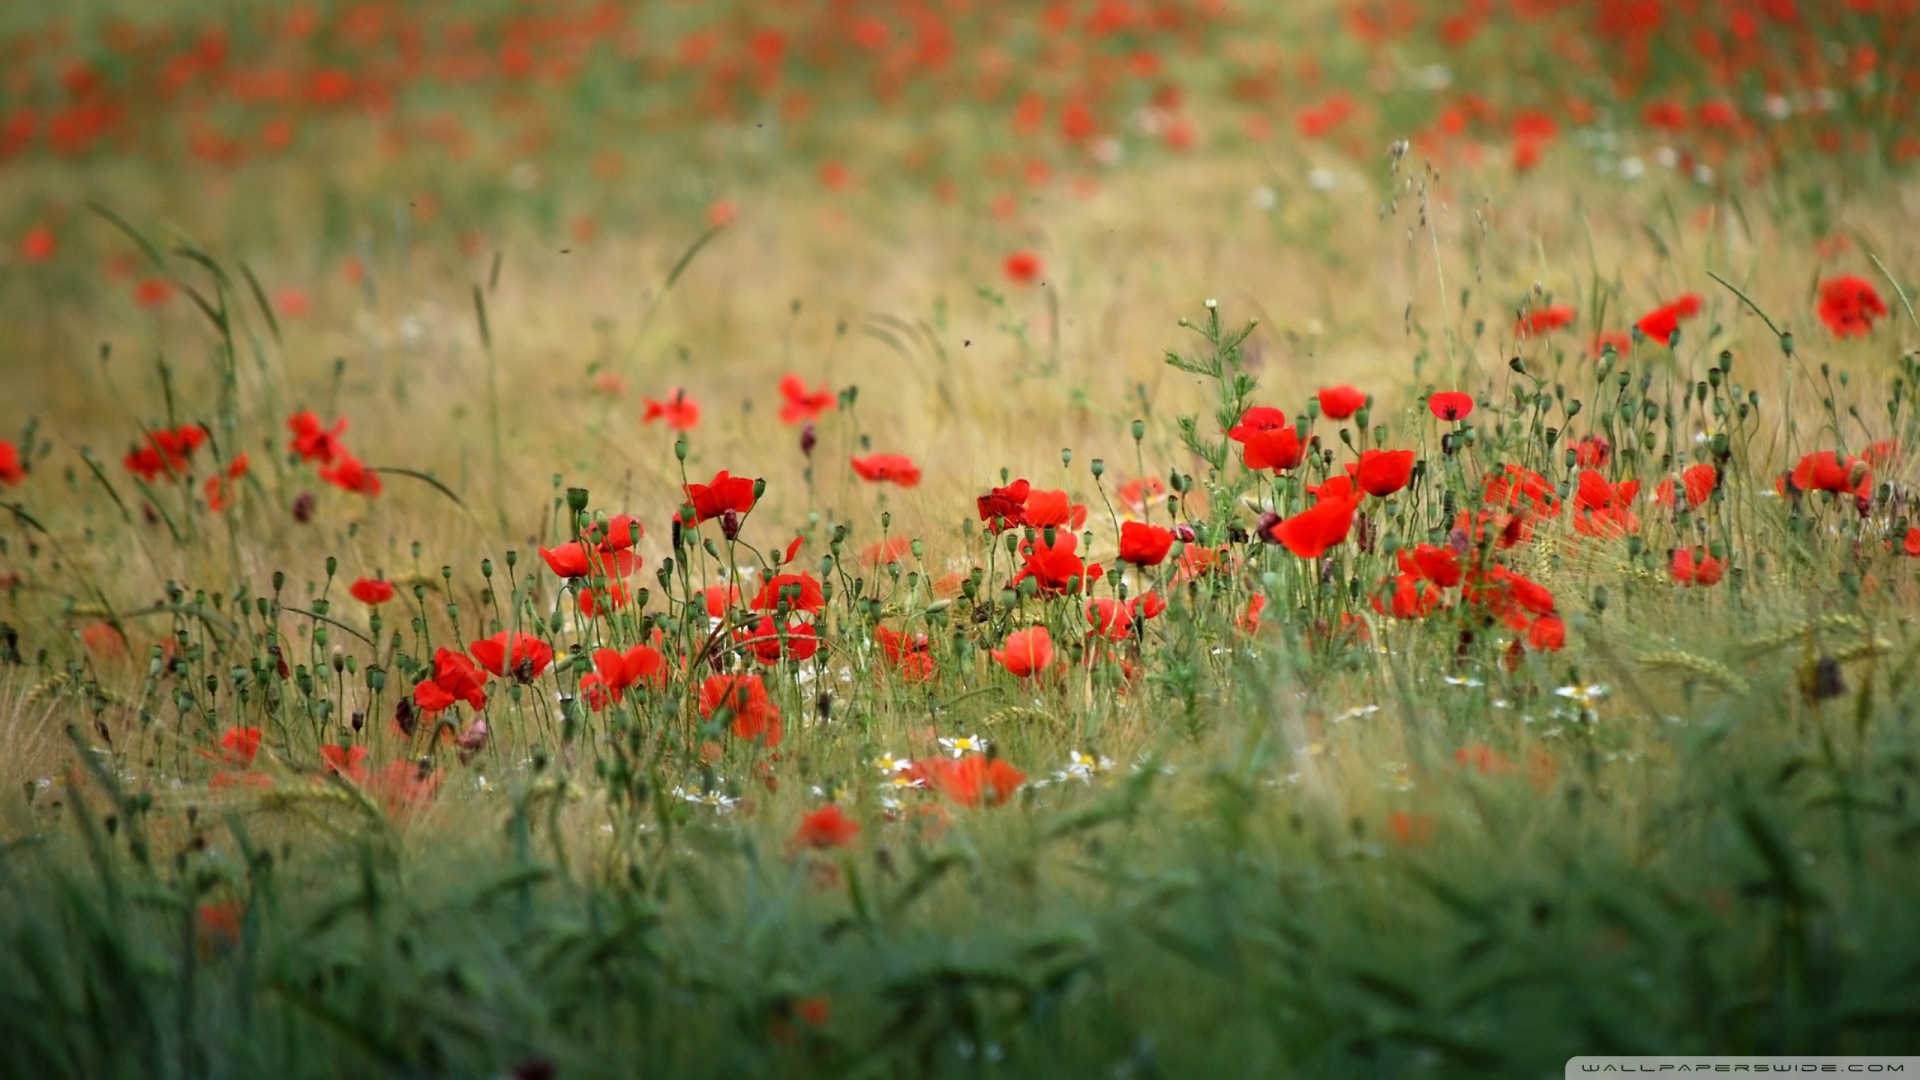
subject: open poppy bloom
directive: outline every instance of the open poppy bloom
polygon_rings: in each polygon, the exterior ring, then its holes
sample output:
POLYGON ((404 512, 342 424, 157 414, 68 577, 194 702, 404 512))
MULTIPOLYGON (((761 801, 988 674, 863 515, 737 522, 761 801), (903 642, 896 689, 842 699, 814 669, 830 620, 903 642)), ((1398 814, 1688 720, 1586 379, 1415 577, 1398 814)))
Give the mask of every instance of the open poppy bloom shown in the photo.
POLYGON ((1602 537, 1617 537, 1639 532, 1640 522, 1630 507, 1640 488, 1638 478, 1610 484, 1597 470, 1586 470, 1581 473, 1575 494, 1573 524, 1576 531, 1583 535, 1602 537))
POLYGON ((1702 305, 1702 298, 1697 294, 1686 294, 1675 301, 1656 309, 1640 319, 1635 325, 1644 336, 1662 344, 1670 344, 1682 321, 1698 314, 1702 305))
POLYGON ((895 454, 875 454, 864 458, 856 457, 851 459, 851 464, 856 473, 864 480, 876 483, 889 482, 905 488, 917 487, 921 478, 921 470, 908 456, 895 454))
POLYGON ((1415 458, 1413 450, 1367 450, 1362 452, 1358 462, 1347 464, 1346 470, 1360 489, 1375 497, 1386 497, 1404 489, 1411 481, 1415 458))
POLYGON ((1443 589, 1455 587, 1460 584, 1463 574, 1456 552, 1450 548, 1444 548, 1422 543, 1411 549, 1402 549, 1396 553, 1396 561, 1400 572, 1429 581, 1443 589))
POLYGON ((1863 498, 1870 494, 1872 486, 1872 470, 1862 459, 1851 456, 1842 461, 1834 451, 1818 451, 1804 456, 1789 475, 1793 486, 1800 491, 1826 491, 1836 493, 1853 493, 1863 498))
POLYGON ((993 488, 988 494, 977 497, 976 502, 981 521, 985 522, 995 532, 1027 525, 1026 504, 1031 489, 1029 482, 1023 478, 1005 486, 993 488))
POLYGON ((1305 446, 1298 433, 1283 411, 1273 407, 1258 406, 1247 409, 1237 424, 1228 431, 1228 438, 1243 445, 1243 462, 1247 468, 1258 471, 1268 469, 1284 471, 1297 467, 1303 459, 1305 446))
POLYGON ((1447 421, 1457 421, 1470 415, 1474 407, 1474 403, 1470 394, 1459 391, 1444 391, 1432 394, 1428 400, 1429 411, 1437 418, 1447 421))
POLYGON ((1324 499, 1295 516, 1280 521, 1271 527, 1266 538, 1282 543, 1298 557, 1310 559, 1319 557, 1332 547, 1344 541, 1350 532, 1358 503, 1357 499, 1324 499))
POLYGON ((1009 634, 1002 649, 990 651, 991 656, 1013 675, 1024 678, 1044 670, 1052 664, 1055 653, 1050 634, 1045 626, 1037 626, 1009 634))
POLYGON ((1051 544, 1044 532, 1022 547, 1026 562, 1010 583, 1016 589, 1023 580, 1034 579, 1041 595, 1054 596, 1085 591, 1104 574, 1098 563, 1089 567, 1076 552, 1078 537, 1071 531, 1054 529, 1051 544))
POLYGON ((708 484, 686 484, 683 489, 694 514, 692 521, 687 521, 683 516, 683 524, 696 525, 720 516, 730 510, 743 515, 751 511, 755 503, 755 481, 745 477, 736 477, 721 469, 708 484))
POLYGON ((1168 555, 1174 538, 1171 530, 1141 522, 1129 521, 1121 524, 1119 543, 1119 558, 1123 561, 1141 567, 1158 566, 1168 555))
POLYGON ((1018 284, 1029 285, 1038 280, 1043 268, 1041 260, 1037 254, 1025 250, 1011 254, 1006 257, 1003 264, 1003 271, 1009 279, 1018 284))
POLYGON ((0 440, 0 483, 9 486, 17 485, 25 479, 26 472, 17 449, 11 441, 0 440))
POLYGON ((1677 583, 1688 586, 1710 587, 1721 581, 1724 575, 1724 566, 1721 560, 1713 557, 1705 547, 1675 549, 1672 553, 1669 566, 1671 578, 1677 583))
POLYGON ((1821 283, 1817 314, 1836 337, 1865 336, 1871 331, 1874 320, 1888 315, 1888 308, 1870 282, 1857 276, 1836 276, 1821 283))
POLYGON ((580 686, 594 712, 603 709, 607 701, 620 702, 628 690, 638 686, 664 687, 667 675, 665 658, 658 650, 643 644, 622 652, 612 649, 600 649, 593 652, 594 672, 581 677, 580 686))
POLYGON ((347 454, 341 438, 348 425, 346 418, 337 418, 332 428, 325 427, 317 415, 311 411, 303 411, 288 418, 287 427, 292 434, 289 449, 303 461, 329 465, 347 454))
POLYGON ((130 452, 124 460, 125 467, 151 484, 162 476, 174 477, 186 475, 190 456, 207 440, 207 432, 202 426, 189 424, 170 430, 157 430, 147 434, 145 444, 130 452))
POLYGON ((1487 473, 1483 481, 1485 489, 1484 500, 1486 505, 1511 510, 1517 510, 1558 517, 1561 509, 1558 494, 1551 482, 1540 474, 1522 466, 1507 463, 1487 473))
POLYGON ((201 751, 202 756, 216 759, 225 767, 231 769, 245 769, 251 766, 257 754, 262 738, 261 728, 253 727, 242 727, 234 726, 226 729, 219 740, 221 751, 217 756, 207 751, 201 751))
POLYGON ((1089 599, 1086 608, 1086 616, 1095 634, 1112 641, 1124 640, 1131 635, 1134 623, 1133 603, 1108 597, 1089 599))
POLYGON ((750 651, 761 663, 774 664, 784 658, 799 661, 810 659, 817 653, 820 644, 817 631, 811 624, 803 622, 790 622, 783 627, 771 616, 764 616, 757 622, 736 632, 736 641, 750 651))
POLYGON ((862 827, 844 814, 838 805, 830 804, 803 817, 791 842, 793 848, 824 850, 849 845, 862 827))
POLYGON ((233 484, 247 473, 249 468, 248 454, 242 453, 232 459, 222 473, 208 478, 205 483, 204 488, 209 510, 215 513, 222 513, 231 502, 233 484))
POLYGON ((698 699, 698 709, 703 719, 710 719, 722 709, 728 710, 732 720, 731 730, 736 737, 749 740, 763 740, 767 747, 778 747, 782 737, 780 712, 768 696, 765 686, 758 675, 731 674, 710 676, 703 682, 698 699))
POLYGON ((416 683, 413 701, 421 711, 430 714, 442 711, 462 701, 477 710, 486 707, 487 696, 483 688, 488 679, 467 656, 442 647, 435 652, 432 677, 416 683))
POLYGON ((700 407, 681 389, 675 388, 666 402, 643 397, 644 409, 642 423, 651 423, 657 420, 664 421, 668 428, 679 431, 688 431, 696 426, 700 417, 700 407))
POLYGON ((790 612, 819 613, 825 605, 825 597, 820 582, 809 573, 790 573, 775 575, 766 580, 749 606, 755 611, 771 611, 783 606, 790 612))
MULTIPOLYGON (((1700 462, 1681 471, 1679 491, 1684 494, 1687 508, 1697 508, 1705 503, 1717 486, 1718 474, 1714 465, 1700 462)), ((1660 506, 1674 506, 1676 496, 1676 484, 1671 478, 1660 482, 1655 489, 1654 502, 1660 506)))
POLYGON ((1412 574, 1402 573, 1393 577, 1382 579, 1371 599, 1371 605, 1376 613, 1399 619, 1417 619, 1427 615, 1442 603, 1443 594, 1432 582, 1412 574))
POLYGON ((524 685, 539 676, 551 663, 554 655, 552 647, 534 635, 514 631, 504 631, 489 638, 470 643, 469 652, 484 668, 496 676, 511 677, 524 685))
POLYGON ((788 374, 781 380, 780 389, 784 402, 780 415, 782 422, 789 425, 812 421, 834 406, 835 397, 824 384, 817 390, 809 392, 801 378, 796 374, 788 374))
POLYGON ((430 768, 426 759, 420 761, 400 760, 390 762, 372 775, 365 786, 380 802, 390 817, 399 818, 427 804, 435 795, 443 779, 444 770, 430 768))
POLYGON ((999 806, 1007 802, 1026 779, 1026 775, 1000 758, 981 754, 971 754, 957 759, 935 759, 925 763, 931 786, 958 804, 969 807, 982 805, 999 806))
POLYGON ((1368 403, 1366 395, 1350 385, 1341 385, 1320 390, 1317 396, 1323 414, 1334 420, 1347 420, 1368 403))
POLYGON ((1541 336, 1551 331, 1571 324, 1575 318, 1575 311, 1571 306, 1557 305, 1532 310, 1517 320, 1514 332, 1516 337, 1541 336))
POLYGON ((345 491, 362 494, 371 497, 379 495, 384 488, 378 474, 367 468, 357 459, 343 452, 333 465, 319 469, 317 474, 321 479, 345 491))
POLYGON ((356 599, 370 606, 376 606, 392 599, 395 595, 395 589, 392 583, 382 580, 362 577, 354 582, 349 588, 349 593, 356 599))
POLYGON ((345 746, 333 745, 321 745, 319 751, 323 765, 323 773, 337 774, 356 784, 364 783, 367 773, 364 762, 368 752, 364 745, 345 746))
POLYGON ((1612 447, 1605 437, 1597 435, 1588 435, 1573 443, 1577 465, 1584 468, 1603 468, 1610 462, 1612 455, 1612 447))
POLYGON ((1084 526, 1088 513, 1087 506, 1071 503, 1065 490, 1031 490, 1025 504, 1026 524, 1035 528, 1058 527, 1064 526, 1077 530, 1084 526))
POLYGON ((881 626, 875 626, 875 641, 880 646, 882 658, 908 682, 919 682, 929 680, 936 670, 936 664, 931 652, 931 642, 925 633, 908 634, 881 626))

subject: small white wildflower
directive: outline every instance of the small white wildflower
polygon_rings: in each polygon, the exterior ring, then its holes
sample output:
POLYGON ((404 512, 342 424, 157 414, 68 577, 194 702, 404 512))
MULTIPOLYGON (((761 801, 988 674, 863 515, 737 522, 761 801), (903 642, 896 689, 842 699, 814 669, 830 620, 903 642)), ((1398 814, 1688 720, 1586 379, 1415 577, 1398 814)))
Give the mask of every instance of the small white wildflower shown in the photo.
POLYGON ((1335 717, 1333 723, 1339 723, 1349 720, 1359 719, 1380 711, 1380 707, 1374 703, 1351 708, 1335 717))
POLYGON ((1574 702, 1585 708, 1591 707, 1594 703, 1607 695, 1609 687, 1599 684, 1560 686, 1554 690, 1556 695, 1574 702))
POLYGON ((1484 682, 1480 679, 1469 677, 1459 677, 1447 675, 1442 677, 1445 684, 1451 686, 1475 688, 1484 686, 1484 682))
POLYGON ((975 736, 943 737, 938 740, 941 746, 950 751, 955 758, 963 757, 968 753, 984 753, 987 748, 987 742, 976 735, 975 736))

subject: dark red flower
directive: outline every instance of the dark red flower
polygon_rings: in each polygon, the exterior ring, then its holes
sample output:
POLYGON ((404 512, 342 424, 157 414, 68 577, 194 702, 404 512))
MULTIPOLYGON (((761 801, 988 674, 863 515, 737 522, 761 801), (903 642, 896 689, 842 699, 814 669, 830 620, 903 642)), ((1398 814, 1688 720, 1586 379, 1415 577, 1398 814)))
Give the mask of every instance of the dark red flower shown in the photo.
POLYGON ((1428 400, 1428 408, 1433 415, 1442 420, 1453 421, 1465 418, 1473 411, 1474 403, 1470 394, 1459 391, 1444 391, 1432 394, 1428 400))
POLYGON ((513 631, 504 631, 489 638, 469 643, 469 652, 486 670, 497 676, 506 677, 510 676, 520 683, 529 683, 538 676, 551 664, 554 655, 552 647, 534 635, 513 631))
POLYGON ((1122 523, 1119 540, 1119 559, 1137 566, 1148 567, 1159 565, 1168 556, 1174 537, 1171 530, 1141 522, 1130 521, 1122 523))
POLYGON ((1819 317, 1837 337, 1864 336, 1871 331, 1874 320, 1888 315, 1888 308, 1871 283, 1857 276, 1838 276, 1822 281, 1817 309, 1819 317))
POLYGON ((906 488, 917 487, 921 478, 921 470, 908 456, 895 454, 876 454, 863 458, 856 457, 851 459, 852 467, 861 478, 869 482, 890 482, 906 488))
POLYGON ((1030 492, 1030 483, 1023 478, 1005 486, 993 488, 987 495, 978 496, 976 500, 980 519, 996 532, 1027 524, 1025 504, 1030 492))
POLYGON ((1342 420, 1350 418, 1361 408, 1367 404, 1367 396, 1350 385, 1340 385, 1320 390, 1317 396, 1323 414, 1331 419, 1342 420))
POLYGON ((780 415, 782 422, 789 425, 812 421, 835 406, 835 397, 824 384, 816 391, 809 392, 801 378, 796 374, 788 374, 781 380, 780 389, 784 402, 780 415))

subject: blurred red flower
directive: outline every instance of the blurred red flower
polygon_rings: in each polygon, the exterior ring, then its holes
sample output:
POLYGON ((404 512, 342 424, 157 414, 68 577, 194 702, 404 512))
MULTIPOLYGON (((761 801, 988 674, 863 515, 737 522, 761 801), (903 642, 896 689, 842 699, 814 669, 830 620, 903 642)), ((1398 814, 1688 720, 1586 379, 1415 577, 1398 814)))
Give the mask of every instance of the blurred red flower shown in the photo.
POLYGON ((1870 282, 1857 276, 1837 276, 1821 282, 1817 314, 1837 337, 1864 336, 1871 331, 1874 320, 1888 315, 1888 308, 1870 282))
POLYGON ((1320 390, 1317 396, 1323 414, 1333 420, 1344 420, 1349 418, 1367 403, 1367 396, 1350 385, 1341 385, 1320 390))
POLYGON ((1697 294, 1686 294, 1675 301, 1656 309, 1641 318, 1635 325, 1646 338, 1669 345, 1682 320, 1693 317, 1701 310, 1702 298, 1697 294))
POLYGON ((1148 567, 1159 565, 1168 555, 1174 538, 1171 530, 1141 522, 1128 521, 1121 524, 1119 543, 1119 559, 1137 566, 1148 567))
POLYGON ((847 846, 861 830, 861 825, 849 818, 836 804, 830 804, 804 816, 795 832, 791 844, 793 848, 823 850, 847 846))
POLYGON ((990 655, 1014 676, 1025 678, 1044 670, 1052 664, 1055 654, 1050 634, 1046 626, 1037 626, 1009 634, 1002 649, 991 650, 990 655))
POLYGON ((1002 267, 1007 277, 1017 284, 1028 285, 1036 282, 1043 271, 1042 263, 1038 255, 1027 251, 1019 251, 1007 256, 1002 267))
POLYGON ((390 581, 361 577, 349 587, 349 594, 367 605, 376 606, 392 599, 395 595, 395 588, 390 581))
POLYGON ((809 392, 801 378, 795 374, 788 374, 781 380, 780 389, 784 402, 780 415, 783 423, 790 425, 814 420, 834 406, 835 397, 824 384, 817 390, 809 392))
POLYGON ((894 454, 876 454, 863 458, 856 457, 851 459, 852 467, 861 478, 869 482, 890 482, 905 488, 917 487, 921 478, 921 470, 908 456, 894 454))
POLYGON ((983 804, 996 806, 1005 804, 1025 780, 1025 774, 998 757, 975 754, 956 759, 935 759, 927 762, 931 785, 956 803, 971 807, 983 804))
POLYGON ((696 426, 700 417, 700 408, 681 388, 675 388, 666 402, 643 397, 644 412, 642 419, 643 423, 651 423, 657 420, 663 420, 669 429, 681 431, 690 430, 696 426))

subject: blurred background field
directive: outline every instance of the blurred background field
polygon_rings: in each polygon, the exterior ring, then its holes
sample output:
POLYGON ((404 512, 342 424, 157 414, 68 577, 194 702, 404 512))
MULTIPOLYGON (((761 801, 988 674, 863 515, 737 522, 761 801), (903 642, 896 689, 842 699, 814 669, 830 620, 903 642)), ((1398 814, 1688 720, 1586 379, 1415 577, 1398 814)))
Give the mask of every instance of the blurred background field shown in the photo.
POLYGON ((1909 0, 1321 0, 1284 4, 1180 0, 169 4, 91 1, 0 9, 0 436, 18 447, 0 601, 0 1063, 22 1075, 1551 1075, 1575 1052, 1911 1052, 1919 1025, 1915 777, 1911 416, 1920 10, 1909 0), (785 745, 733 737, 698 699, 698 660, 659 697, 586 710, 593 645, 708 654, 697 596, 739 552, 675 542, 684 483, 724 470, 766 482, 742 539, 829 580, 819 660, 758 666, 786 718, 785 745), (1368 603, 1402 541, 1444 544, 1503 464, 1525 465, 1570 506, 1586 469, 1642 483, 1633 530, 1590 535, 1558 511, 1501 561, 1550 588, 1564 651, 1454 605, 1422 621, 1368 603), (1118 518, 1170 514, 1135 483, 1193 487, 1177 511, 1232 572, 1126 571, 1175 607, 1109 648, 1075 600, 1000 589, 1015 560, 974 500, 1019 477, 1088 507, 1086 555, 1119 580, 1118 518), (1217 441, 1247 403, 1298 411, 1337 383, 1371 394, 1371 427, 1318 418, 1319 445, 1413 447, 1421 473, 1337 555, 1305 561, 1259 534, 1309 504, 1301 485, 1209 466, 1180 433, 1217 441), (398 731, 435 647, 525 628, 552 644, 555 676, 491 684, 490 726, 398 731), (634 514, 649 608, 581 620, 536 551, 574 539, 567 489, 590 492, 590 515, 634 514), (892 754, 926 761, 977 735, 1027 778, 1016 800, 895 788, 892 754), (333 421, 379 486, 328 479, 288 447, 290 415, 333 421), (1191 325, 1257 324, 1233 359, 1259 388, 1241 395, 1164 359, 1215 355, 1191 325), (1068 669, 1051 684, 1011 674, 989 651, 1049 625, 1068 669), (1823 285, 1846 275, 1870 282, 1886 309, 1857 336, 1822 315, 1823 285), (153 433, 205 425, 188 478, 128 464, 153 433), (875 624, 929 635, 941 674, 922 686, 873 640, 875 624), (1838 452, 1836 497, 1774 484, 1814 451, 1838 452), (914 487, 865 483, 849 459, 904 454, 921 470, 914 487), (1674 511, 1671 484, 1689 463, 1716 469, 1713 502, 1674 511), (804 428, 780 418, 789 373, 833 402, 804 428), (1475 443, 1427 411, 1433 390, 1473 394, 1475 443), (798 822, 832 804, 861 826, 851 843, 816 843, 798 822), (1633 328, 1689 294, 1700 306, 1670 345, 1633 328), (360 576, 397 584, 398 605, 370 609, 344 592, 360 576), (1715 559, 1714 585, 1679 580, 1674 550, 1715 559), (349 748, 395 781, 343 781, 349 748))

